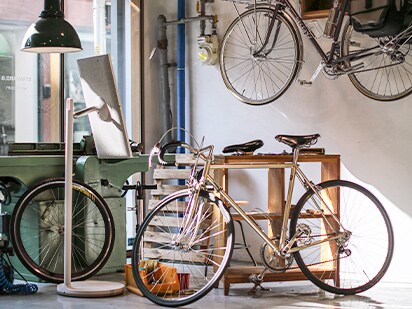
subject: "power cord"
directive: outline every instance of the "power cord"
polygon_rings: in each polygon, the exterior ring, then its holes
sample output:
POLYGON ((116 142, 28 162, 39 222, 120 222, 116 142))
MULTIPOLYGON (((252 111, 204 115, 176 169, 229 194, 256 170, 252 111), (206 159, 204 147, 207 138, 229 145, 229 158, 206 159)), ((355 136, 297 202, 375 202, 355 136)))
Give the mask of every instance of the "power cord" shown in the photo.
POLYGON ((11 294, 28 295, 36 293, 38 291, 38 287, 36 284, 28 283, 26 279, 22 276, 20 272, 11 264, 9 256, 6 254, 8 262, 7 262, 2 253, 0 256, 0 294, 11 294), (12 284, 12 280, 10 275, 8 279, 4 270, 4 265, 7 265, 11 269, 17 272, 26 283, 24 284, 12 284))

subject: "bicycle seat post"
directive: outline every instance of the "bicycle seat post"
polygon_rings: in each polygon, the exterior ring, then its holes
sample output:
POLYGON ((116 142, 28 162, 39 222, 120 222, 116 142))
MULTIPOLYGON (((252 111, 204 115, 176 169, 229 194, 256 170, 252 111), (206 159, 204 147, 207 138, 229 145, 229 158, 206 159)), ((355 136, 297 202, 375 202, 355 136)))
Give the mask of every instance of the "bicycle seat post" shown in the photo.
POLYGON ((300 150, 299 147, 293 147, 292 150, 292 154, 293 164, 296 165, 298 161, 299 155, 300 150))

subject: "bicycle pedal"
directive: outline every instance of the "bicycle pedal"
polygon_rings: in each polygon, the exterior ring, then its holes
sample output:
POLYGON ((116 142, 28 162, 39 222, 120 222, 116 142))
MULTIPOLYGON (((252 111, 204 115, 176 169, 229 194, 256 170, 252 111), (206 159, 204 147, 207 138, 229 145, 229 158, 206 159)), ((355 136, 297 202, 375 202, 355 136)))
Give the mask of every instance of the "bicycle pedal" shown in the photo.
POLYGON ((257 292, 257 287, 256 286, 254 287, 250 290, 248 291, 248 295, 255 295, 257 292))
POLYGON ((310 87, 312 86, 312 82, 310 81, 302 80, 298 80, 298 82, 301 86, 310 87))

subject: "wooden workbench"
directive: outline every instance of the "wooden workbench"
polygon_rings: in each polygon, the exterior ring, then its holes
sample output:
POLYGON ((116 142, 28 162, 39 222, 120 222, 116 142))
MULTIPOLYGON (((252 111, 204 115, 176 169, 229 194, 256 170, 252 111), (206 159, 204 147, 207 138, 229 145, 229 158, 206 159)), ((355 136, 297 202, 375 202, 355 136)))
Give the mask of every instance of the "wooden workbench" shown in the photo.
MULTIPOLYGON (((268 220, 268 234, 271 238, 280 234, 285 202, 285 168, 274 168, 274 164, 285 163, 289 163, 293 160, 291 155, 242 155, 240 156, 219 156, 219 162, 222 162, 222 157, 224 163, 213 167, 215 169, 215 176, 227 193, 229 189, 229 170, 243 168, 263 168, 268 170, 267 178, 268 190, 268 203, 267 214, 263 215, 260 213, 252 216, 257 220, 268 220), (271 225, 267 217, 269 217, 273 220, 271 225), (248 165, 249 163, 251 167, 244 167, 248 165), (259 166, 256 167, 257 162, 259 166)), ((307 162, 312 163, 320 163, 321 181, 336 179, 340 179, 340 155, 299 155, 299 163, 307 162)), ((228 295, 231 283, 248 283, 250 274, 258 274, 263 270, 263 266, 257 267, 238 267, 230 266, 223 276, 224 294, 228 295)), ((292 269, 282 273, 267 273, 264 278, 264 282, 275 281, 308 280, 299 269, 292 269)), ((233 220, 243 220, 240 216, 235 214, 233 220)), ((286 174, 289 176, 289 170, 286 174)))

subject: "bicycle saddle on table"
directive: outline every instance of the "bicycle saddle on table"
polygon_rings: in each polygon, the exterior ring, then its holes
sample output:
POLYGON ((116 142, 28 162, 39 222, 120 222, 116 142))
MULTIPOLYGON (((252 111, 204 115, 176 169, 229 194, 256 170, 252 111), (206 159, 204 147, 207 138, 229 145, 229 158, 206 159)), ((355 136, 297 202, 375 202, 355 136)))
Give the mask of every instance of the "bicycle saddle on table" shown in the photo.
POLYGON ((275 138, 276 140, 289 146, 293 148, 302 148, 309 147, 317 142, 317 139, 321 136, 318 134, 314 134, 310 135, 297 136, 289 135, 277 135, 275 138))
POLYGON ((252 153, 256 150, 260 148, 264 145, 263 141, 259 139, 240 144, 230 145, 225 147, 222 152, 225 153, 238 153, 243 154, 248 153, 252 153))

